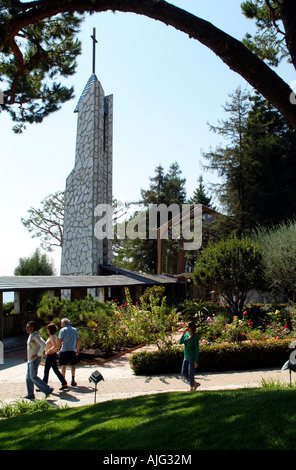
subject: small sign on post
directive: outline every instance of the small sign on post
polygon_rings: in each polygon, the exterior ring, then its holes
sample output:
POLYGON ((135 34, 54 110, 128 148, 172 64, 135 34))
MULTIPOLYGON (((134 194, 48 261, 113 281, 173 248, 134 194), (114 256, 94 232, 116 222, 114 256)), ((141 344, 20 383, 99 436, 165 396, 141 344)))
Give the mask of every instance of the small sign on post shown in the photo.
POLYGON ((94 402, 96 405, 96 401, 97 385, 98 383, 103 380, 104 382, 104 379, 102 375, 99 371, 94 371, 89 378, 89 382, 93 382, 95 385, 95 395, 94 402))

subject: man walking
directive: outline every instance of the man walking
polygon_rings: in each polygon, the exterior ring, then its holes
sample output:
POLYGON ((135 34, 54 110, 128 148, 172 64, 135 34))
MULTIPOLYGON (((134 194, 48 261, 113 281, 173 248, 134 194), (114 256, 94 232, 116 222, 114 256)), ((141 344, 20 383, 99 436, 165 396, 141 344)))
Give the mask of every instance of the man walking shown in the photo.
POLYGON ((45 348, 46 344, 45 342, 36 331, 36 325, 34 321, 29 321, 26 326, 26 330, 29 335, 27 342, 27 374, 26 378, 27 394, 24 398, 31 399, 35 399, 34 390, 34 385, 38 386, 39 390, 43 392, 47 398, 53 390, 53 388, 49 387, 47 383, 42 380, 37 376, 38 370, 41 360, 41 356, 45 348))
POLYGON ((70 325, 70 320, 66 318, 61 320, 61 329, 59 333, 58 340, 58 347, 60 350, 59 362, 62 367, 62 373, 65 378, 66 372, 67 364, 70 364, 72 376, 71 385, 76 386, 77 384, 75 380, 76 365, 78 361, 78 356, 79 352, 80 342, 79 336, 77 330, 70 325))

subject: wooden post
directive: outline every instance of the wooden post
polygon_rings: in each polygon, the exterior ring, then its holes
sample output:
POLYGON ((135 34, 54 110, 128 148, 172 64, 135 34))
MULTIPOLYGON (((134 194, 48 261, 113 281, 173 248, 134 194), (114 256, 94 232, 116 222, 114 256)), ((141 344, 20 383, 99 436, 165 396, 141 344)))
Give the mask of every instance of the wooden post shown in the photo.
POLYGON ((157 236, 157 247, 158 255, 157 270, 157 274, 160 275, 161 275, 163 271, 162 266, 163 260, 163 256, 164 240, 160 238, 160 232, 158 229, 157 236))

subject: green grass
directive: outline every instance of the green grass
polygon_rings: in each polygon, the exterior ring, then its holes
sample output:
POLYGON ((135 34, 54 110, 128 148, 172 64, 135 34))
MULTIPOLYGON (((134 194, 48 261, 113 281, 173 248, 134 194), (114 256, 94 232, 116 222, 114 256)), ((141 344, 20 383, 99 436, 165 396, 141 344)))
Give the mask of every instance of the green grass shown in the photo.
POLYGON ((269 387, 265 388, 191 393, 170 393, 150 395, 123 400, 117 400, 84 407, 47 410, 0 420, 0 450, 7 450, 59 450, 63 449, 88 450, 185 450, 189 451, 196 450, 228 449, 253 450, 274 449, 295 450, 296 409, 295 388, 280 388, 269 387))

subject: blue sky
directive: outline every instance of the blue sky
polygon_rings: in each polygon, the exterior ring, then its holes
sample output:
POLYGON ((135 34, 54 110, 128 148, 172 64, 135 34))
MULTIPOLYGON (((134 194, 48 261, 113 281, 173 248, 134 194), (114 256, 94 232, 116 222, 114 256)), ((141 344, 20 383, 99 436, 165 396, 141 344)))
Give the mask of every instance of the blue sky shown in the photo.
MULTIPOLYGON (((149 185, 149 176, 153 176, 155 167, 160 163, 166 170, 172 162, 178 162, 186 179, 187 193, 190 197, 196 187, 199 175, 203 174, 206 185, 218 180, 212 173, 203 173, 201 166, 201 148, 205 151, 221 143, 221 138, 210 131, 207 123, 216 124, 217 120, 224 117, 223 106, 232 92, 239 86, 250 89, 245 80, 233 72, 208 49, 186 35, 159 22, 133 14, 111 13, 88 15, 82 26, 80 37, 82 41, 82 54, 78 60, 77 73, 66 81, 68 85, 74 85, 76 98, 64 105, 62 109, 44 120, 42 124, 28 125, 23 135, 14 135, 9 115, 1 114, 0 205, 1 226, 0 235, 0 275, 12 275, 20 257, 30 256, 39 245, 38 239, 33 239, 21 223, 21 217, 26 217, 28 209, 32 206, 37 207, 45 196, 65 187, 65 181, 74 164, 77 115, 73 112, 80 95, 92 71, 92 42, 90 37, 95 26, 98 42, 96 56, 96 74, 107 94, 114 94, 114 138, 113 193, 116 198, 125 202, 139 199, 141 188, 147 189, 149 185)), ((228 0, 227 5, 219 0, 172 0, 171 2, 211 22, 236 38, 241 39, 245 33, 254 31, 254 24, 243 17, 240 11, 240 0, 228 0)), ((278 73, 289 83, 295 79, 295 72, 291 66, 283 65, 278 73)), ((48 256, 54 259, 56 270, 59 275, 60 249, 48 256)))

